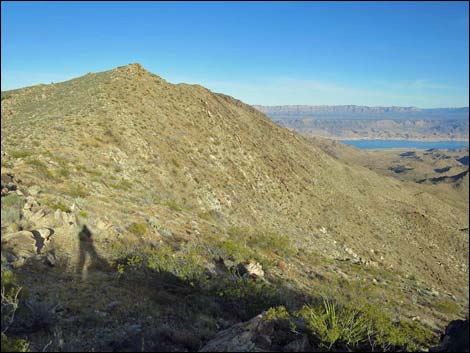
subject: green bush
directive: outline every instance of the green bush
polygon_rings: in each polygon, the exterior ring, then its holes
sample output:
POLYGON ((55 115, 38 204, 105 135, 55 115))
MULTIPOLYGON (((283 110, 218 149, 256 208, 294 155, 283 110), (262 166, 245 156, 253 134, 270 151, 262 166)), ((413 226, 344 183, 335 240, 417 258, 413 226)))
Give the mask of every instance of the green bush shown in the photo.
POLYGON ((22 208, 24 204, 24 199, 20 197, 20 196, 16 194, 11 193, 6 196, 1 198, 1 203, 2 207, 9 207, 22 208))
POLYGON ((48 179, 54 179, 54 175, 53 174, 45 163, 37 159, 30 159, 26 161, 26 163, 34 167, 39 172, 40 176, 41 176, 48 179))
POLYGON ((129 232, 133 233, 134 235, 141 236, 146 235, 149 229, 146 223, 140 223, 134 222, 127 228, 129 232))
POLYGON ((280 306, 276 307, 272 307, 266 311, 264 316, 265 320, 271 321, 284 320, 290 320, 290 315, 285 306, 280 306))
POLYGON ((176 201, 171 200, 167 200, 164 204, 172 210, 178 212, 182 211, 182 207, 175 202, 176 201))
POLYGON ((10 150, 10 155, 14 158, 25 158, 30 156, 34 153, 32 151, 28 150, 12 150, 11 152, 10 150))
POLYGON ((442 313, 449 314, 453 314, 455 315, 460 313, 461 309, 459 305, 453 301, 447 298, 441 298, 443 299, 438 299, 433 305, 436 310, 442 313))
POLYGON ((240 262, 248 260, 253 257, 252 251, 239 241, 229 239, 221 241, 218 245, 220 249, 224 253, 224 257, 233 258, 235 261, 240 262))
POLYGON ((8 338, 7 335, 2 332, 1 335, 1 352, 28 352, 29 350, 29 344, 23 339, 16 339, 8 338))
POLYGON ((24 203, 24 199, 17 195, 12 193, 1 198, 1 217, 2 223, 9 224, 18 222, 21 218, 21 211, 23 207, 24 203))
POLYGON ((56 200, 44 199, 43 202, 46 205, 51 208, 55 210, 60 210, 64 212, 70 213, 71 211, 70 207, 66 205, 60 200, 56 200))
POLYGON ((324 300, 322 307, 313 308, 308 305, 304 305, 301 310, 295 314, 304 319, 310 332, 315 338, 319 340, 321 346, 329 350, 338 342, 342 342, 350 347, 354 347, 361 343, 367 341, 370 329, 369 324, 365 317, 357 312, 341 307, 330 301, 324 300))
POLYGON ((200 251, 197 247, 187 248, 177 252, 175 252, 170 246, 164 245, 157 249, 150 251, 149 255, 147 259, 148 263, 148 267, 152 270, 159 272, 165 272, 173 274, 182 280, 188 282, 192 285, 201 284, 205 279, 203 274, 205 269, 202 265, 203 257, 200 251))
POLYGON ((288 237, 273 231, 265 230, 263 231, 254 232, 249 235, 248 245, 254 248, 269 252, 273 252, 283 257, 287 257, 294 254, 294 250, 288 237))
MULTIPOLYGON (((16 283, 13 273, 2 269, 1 273, 1 288, 2 292, 1 313, 1 352, 24 352, 28 351, 29 347, 26 341, 22 339, 18 339, 8 338, 6 334, 10 325, 13 323, 17 309, 18 311, 19 300, 19 296, 21 289, 16 283)), ((5 260, 2 255, 2 268, 5 260)))
POLYGON ((1 220, 3 224, 4 221, 4 225, 18 222, 21 218, 21 213, 19 209, 13 208, 2 208, 1 211, 1 220))
POLYGON ((67 190, 66 191, 67 194, 75 198, 85 198, 88 194, 88 190, 83 186, 78 184, 74 184, 70 186, 69 186, 67 190))
POLYGON ((388 312, 381 306, 368 304, 370 305, 362 305, 359 309, 369 323, 371 330, 372 341, 374 345, 378 345, 381 350, 396 350, 415 351, 425 347, 436 345, 432 331, 417 322, 410 322, 402 320, 393 320, 388 312))

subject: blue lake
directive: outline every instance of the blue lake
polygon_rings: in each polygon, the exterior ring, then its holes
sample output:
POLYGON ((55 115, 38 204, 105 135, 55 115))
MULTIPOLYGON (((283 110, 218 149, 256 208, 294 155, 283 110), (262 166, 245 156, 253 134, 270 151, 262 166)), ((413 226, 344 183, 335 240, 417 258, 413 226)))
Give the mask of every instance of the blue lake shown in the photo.
POLYGON ((339 140, 342 142, 360 149, 398 149, 396 148, 405 149, 450 149, 469 148, 469 141, 424 141, 402 140, 339 140))

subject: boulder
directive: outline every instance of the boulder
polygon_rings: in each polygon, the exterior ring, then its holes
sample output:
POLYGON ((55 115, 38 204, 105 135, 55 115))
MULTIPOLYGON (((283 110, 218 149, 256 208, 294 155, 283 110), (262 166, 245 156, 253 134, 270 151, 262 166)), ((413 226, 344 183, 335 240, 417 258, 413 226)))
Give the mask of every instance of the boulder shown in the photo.
POLYGON ((455 320, 450 322, 441 338, 440 345, 437 347, 429 349, 432 352, 469 352, 469 319, 465 320, 455 320))
POLYGON ((29 231, 19 231, 19 232, 8 234, 2 237, 1 243, 3 251, 10 254, 7 258, 14 258, 18 259, 25 258, 30 258, 36 256, 38 249, 37 242, 35 237, 33 233, 29 231))
POLYGON ((50 228, 39 228, 41 229, 33 230, 32 232, 36 237, 38 236, 45 240, 46 241, 50 240, 50 237, 54 234, 54 230, 50 228))
POLYGON ((257 262, 251 261, 247 263, 243 263, 239 264, 237 268, 238 272, 241 276, 245 276, 255 278, 263 278, 264 276, 264 272, 261 265, 257 262))
POLYGON ((23 210, 32 210, 38 207, 39 205, 38 203, 33 197, 29 196, 26 199, 25 203, 23 207, 23 210))
POLYGON ((37 196, 41 191, 40 187, 36 185, 34 185, 30 187, 29 186, 28 191, 29 195, 33 196, 37 196))
POLYGON ((281 324, 275 320, 269 320, 265 318, 265 314, 263 313, 246 322, 236 324, 229 328, 219 332, 216 336, 205 344, 200 350, 200 352, 263 352, 276 351, 299 352, 309 352, 314 351, 306 335, 301 335, 292 331, 289 325, 281 324))
POLYGON ((56 265, 56 258, 54 254, 50 252, 46 255, 46 264, 47 264, 52 267, 56 265))
MULTIPOLYGON (((266 351, 268 347, 265 346, 261 343, 254 343, 259 336, 264 322, 262 315, 259 315, 247 322, 237 324, 226 330, 220 332, 203 347, 198 351, 203 352, 257 352, 266 351)), ((265 329, 262 331, 266 331, 266 327, 265 329)))

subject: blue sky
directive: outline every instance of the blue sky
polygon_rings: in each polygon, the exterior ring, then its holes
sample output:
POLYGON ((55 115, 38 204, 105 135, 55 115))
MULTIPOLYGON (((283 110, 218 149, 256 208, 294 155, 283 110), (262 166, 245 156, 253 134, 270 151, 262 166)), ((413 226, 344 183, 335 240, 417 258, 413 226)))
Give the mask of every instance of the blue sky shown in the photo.
POLYGON ((185 2, 1 2, 1 90, 37 84, 62 81, 91 72, 100 71, 138 61, 148 70, 172 82, 199 83, 215 91, 229 94, 250 104, 280 105, 289 104, 350 104, 380 106, 448 107, 469 105, 469 6, 467 2, 252 2, 185 2))

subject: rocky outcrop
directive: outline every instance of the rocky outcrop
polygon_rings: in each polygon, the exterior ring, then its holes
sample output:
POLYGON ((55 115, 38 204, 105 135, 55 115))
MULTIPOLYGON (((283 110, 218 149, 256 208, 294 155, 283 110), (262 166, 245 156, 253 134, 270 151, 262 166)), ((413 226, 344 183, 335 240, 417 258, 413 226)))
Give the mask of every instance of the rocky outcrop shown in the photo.
POLYGON ((274 320, 267 320, 265 312, 246 322, 237 324, 227 329, 220 332, 200 349, 200 352, 267 352, 271 351, 298 352, 310 352, 315 351, 310 344, 307 336, 302 334, 294 333, 287 327, 280 325, 274 320))
POLYGON ((469 319, 465 320, 455 320, 451 322, 447 327, 444 334, 441 337, 441 341, 439 346, 434 348, 429 351, 434 352, 469 352, 469 319))
POLYGON ((242 276, 244 276, 254 278, 263 278, 264 276, 264 271, 259 263, 252 261, 246 263, 242 263, 237 266, 238 273, 242 276))
POLYGON ((2 250, 6 255, 6 259, 7 263, 14 267, 20 267, 29 259, 33 258, 40 259, 47 252, 51 237, 54 231, 51 229, 37 229, 39 230, 27 231, 21 231, 3 236, 1 242, 2 250))

